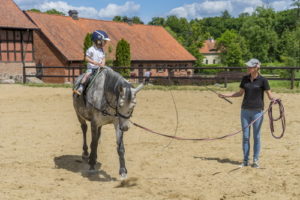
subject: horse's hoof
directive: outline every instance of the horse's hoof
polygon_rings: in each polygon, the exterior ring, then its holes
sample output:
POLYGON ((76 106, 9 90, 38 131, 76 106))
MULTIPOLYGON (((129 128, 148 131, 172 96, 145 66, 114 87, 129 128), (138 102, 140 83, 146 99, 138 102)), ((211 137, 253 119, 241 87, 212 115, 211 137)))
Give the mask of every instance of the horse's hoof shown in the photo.
POLYGON ((120 176, 120 180, 124 180, 127 179, 127 173, 121 173, 120 176))
POLYGON ((86 162, 88 162, 89 156, 89 155, 82 154, 82 160, 86 162))
POLYGON ((99 171, 97 170, 83 170, 82 173, 82 175, 86 177, 91 176, 93 176, 99 173, 99 171))
POLYGON ((127 177, 127 169, 125 168, 120 168, 119 173, 121 181, 122 180, 126 179, 127 177))
POLYGON ((95 174, 99 173, 99 171, 94 169, 91 170, 90 168, 88 171, 89 174, 95 174))

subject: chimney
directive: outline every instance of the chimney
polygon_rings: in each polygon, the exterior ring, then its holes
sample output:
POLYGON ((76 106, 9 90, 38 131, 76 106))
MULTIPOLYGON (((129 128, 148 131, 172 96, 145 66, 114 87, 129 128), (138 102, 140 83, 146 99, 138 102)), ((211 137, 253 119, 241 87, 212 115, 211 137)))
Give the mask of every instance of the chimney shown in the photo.
POLYGON ((133 19, 132 18, 129 18, 125 21, 129 24, 127 25, 133 25, 133 19))
POLYGON ((80 19, 78 17, 78 11, 76 10, 69 10, 69 12, 68 13, 71 18, 72 16, 72 19, 76 20, 80 19))

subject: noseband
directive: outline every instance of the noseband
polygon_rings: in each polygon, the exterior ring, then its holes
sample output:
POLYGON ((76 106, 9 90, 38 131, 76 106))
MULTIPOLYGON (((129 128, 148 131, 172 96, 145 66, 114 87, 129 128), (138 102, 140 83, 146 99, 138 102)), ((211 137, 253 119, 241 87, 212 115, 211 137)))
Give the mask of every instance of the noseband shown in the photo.
POLYGON ((108 115, 111 116, 119 117, 125 119, 129 119, 132 115, 133 111, 133 109, 129 115, 125 115, 119 112, 119 104, 118 106, 119 95, 117 95, 116 102, 116 107, 113 107, 109 102, 107 99, 106 95, 103 96, 105 96, 105 100, 109 107, 115 110, 115 114, 111 114, 105 109, 104 109, 101 111, 104 116, 108 115))

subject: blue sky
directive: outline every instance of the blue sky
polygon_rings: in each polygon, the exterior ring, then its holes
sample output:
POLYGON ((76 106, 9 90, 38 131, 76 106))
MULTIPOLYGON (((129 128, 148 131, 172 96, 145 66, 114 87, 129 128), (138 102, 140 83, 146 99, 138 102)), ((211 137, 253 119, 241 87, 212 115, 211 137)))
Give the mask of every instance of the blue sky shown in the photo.
POLYGON ((116 15, 133 17, 131 16, 139 16, 146 24, 154 17, 165 17, 169 15, 175 15, 179 17, 183 17, 190 19, 209 17, 214 16, 219 16, 222 11, 227 10, 234 16, 238 16, 240 13, 245 12, 252 13, 257 6, 268 6, 273 8, 277 11, 282 10, 289 9, 292 2, 292 0, 127 0, 74 0, 14 0, 20 8, 24 10, 32 8, 39 9, 43 11, 51 9, 55 9, 67 14, 68 10, 75 9, 79 11, 79 17, 110 20, 116 15))

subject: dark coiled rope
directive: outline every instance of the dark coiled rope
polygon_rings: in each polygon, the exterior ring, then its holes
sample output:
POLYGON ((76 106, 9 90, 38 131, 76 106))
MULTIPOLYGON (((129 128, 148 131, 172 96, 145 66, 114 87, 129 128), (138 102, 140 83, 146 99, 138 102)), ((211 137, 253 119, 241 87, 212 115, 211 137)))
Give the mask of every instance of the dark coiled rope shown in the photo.
POLYGON ((269 121, 271 133, 274 138, 279 139, 283 137, 286 129, 286 123, 284 109, 283 105, 280 99, 276 99, 274 102, 270 102, 268 110, 269 121), (280 120, 281 120, 282 128, 282 133, 278 136, 277 137, 274 133, 274 122, 280 120), (273 108, 272 108, 274 104, 278 104, 279 110, 279 117, 274 119, 273 114, 273 108))

